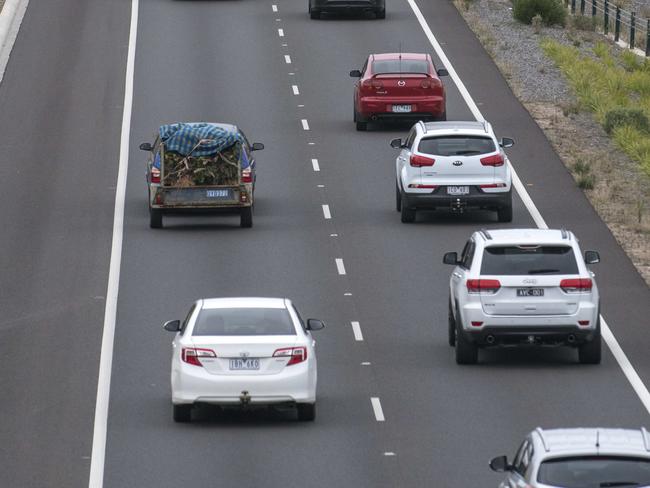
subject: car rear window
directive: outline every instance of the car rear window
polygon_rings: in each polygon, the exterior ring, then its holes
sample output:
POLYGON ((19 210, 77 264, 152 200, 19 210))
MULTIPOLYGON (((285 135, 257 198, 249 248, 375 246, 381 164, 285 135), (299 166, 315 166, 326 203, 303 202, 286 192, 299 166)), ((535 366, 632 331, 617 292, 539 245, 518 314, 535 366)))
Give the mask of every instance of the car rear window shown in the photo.
POLYGON ((289 313, 286 309, 268 308, 219 308, 217 309, 204 309, 200 312, 193 330, 192 336, 240 336, 263 335, 297 335, 289 313))
POLYGON ((429 70, 428 62, 423 60, 406 60, 402 59, 401 64, 399 60, 377 60, 372 63, 372 74, 378 74, 409 73, 427 74, 429 70))
POLYGON ((553 275, 578 274, 578 267, 572 248, 568 246, 491 246, 484 250, 481 268, 481 275, 553 275))
POLYGON ((419 151, 427 154, 443 156, 461 156, 484 154, 495 152, 496 148, 492 139, 488 137, 474 136, 441 136, 437 137, 429 137, 421 139, 418 148, 419 151))
POLYGON ((557 486, 568 488, 630 486, 650 486, 650 460, 646 459, 629 457, 610 457, 600 456, 598 457, 577 457, 554 459, 543 462, 540 466, 538 473, 537 481, 546 485, 557 486))

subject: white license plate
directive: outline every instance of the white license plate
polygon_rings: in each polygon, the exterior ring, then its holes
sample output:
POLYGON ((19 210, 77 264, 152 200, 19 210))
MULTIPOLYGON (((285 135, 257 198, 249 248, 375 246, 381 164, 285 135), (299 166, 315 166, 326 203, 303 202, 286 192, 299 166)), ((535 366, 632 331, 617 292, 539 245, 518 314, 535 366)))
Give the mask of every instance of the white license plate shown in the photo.
POLYGON ((229 199, 231 194, 231 190, 229 189, 213 189, 211 190, 206 190, 206 196, 209 198, 225 199, 229 199))
POLYGON ((229 364, 230 362, 230 370, 260 370, 260 360, 256 358, 248 358, 246 359, 230 359, 229 364))
POLYGON ((520 297, 540 297, 544 296, 544 289, 542 288, 519 288, 521 289, 517 289, 517 296, 520 297))
POLYGON ((450 195, 464 195, 469 194, 469 186, 448 186, 447 189, 447 193, 450 195))
POLYGON ((407 113, 411 112, 411 105, 393 105, 391 110, 395 113, 407 113))

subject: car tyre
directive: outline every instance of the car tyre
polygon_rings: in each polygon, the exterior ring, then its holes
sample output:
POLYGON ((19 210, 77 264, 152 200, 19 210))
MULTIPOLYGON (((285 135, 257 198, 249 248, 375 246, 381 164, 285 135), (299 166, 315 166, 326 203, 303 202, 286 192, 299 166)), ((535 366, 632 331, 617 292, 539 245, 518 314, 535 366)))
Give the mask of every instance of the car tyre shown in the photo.
POLYGON ((253 225, 253 210, 251 206, 241 208, 240 221, 240 226, 243 228, 251 228, 253 225))
POLYGON ((511 222, 513 218, 512 202, 511 201, 505 206, 497 209, 497 217, 499 222, 511 222))
POLYGON ((192 404, 178 404, 180 405, 173 404, 173 420, 178 423, 187 423, 191 421, 192 404))
POLYGON ((363 121, 358 121, 357 119, 356 124, 356 130, 359 131, 366 131, 367 129, 367 122, 363 121))
POLYGON ((319 11, 314 10, 310 7, 309 11, 310 19, 314 20, 318 20, 321 16, 319 11))
POLYGON ((384 9, 376 12, 376 19, 385 19, 386 17, 386 10, 384 9))
POLYGON ((412 208, 409 208, 407 203, 402 195, 400 196, 401 202, 401 223, 414 223, 416 216, 416 210, 412 208))
POLYGON ((163 227, 163 215, 162 210, 158 209, 151 209, 150 207, 150 228, 153 228, 158 229, 163 227))
POLYGON ((401 195, 401 191, 396 182, 396 210, 397 212, 401 212, 402 204, 401 195))
POLYGON ((448 314, 448 341, 450 346, 453 347, 456 345, 456 322, 453 313, 451 298, 449 299, 448 314))
POLYGON ((301 421, 315 421, 316 412, 315 403, 299 403, 296 404, 298 420, 301 421))
POLYGON ((591 341, 585 343, 578 347, 579 362, 582 364, 600 364, 601 362, 602 343, 600 329, 600 320, 599 322, 596 331, 591 341))
POLYGON ((457 327, 456 331, 455 344, 455 355, 456 363, 461 365, 474 364, 478 363, 478 346, 467 339, 463 334, 459 332, 457 327))

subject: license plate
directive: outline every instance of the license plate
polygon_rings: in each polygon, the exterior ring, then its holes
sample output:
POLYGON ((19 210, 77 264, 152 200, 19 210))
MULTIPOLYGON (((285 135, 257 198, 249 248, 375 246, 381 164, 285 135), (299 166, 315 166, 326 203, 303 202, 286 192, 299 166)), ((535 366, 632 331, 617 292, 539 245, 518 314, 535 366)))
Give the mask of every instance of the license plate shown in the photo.
POLYGON ((393 105, 391 110, 395 113, 407 113, 411 112, 411 105, 393 105))
POLYGON ((213 189, 209 190, 206 190, 206 197, 208 198, 223 199, 231 199, 231 190, 229 189, 213 189))
POLYGON ((540 288, 521 288, 517 289, 517 296, 520 297, 540 297, 544 296, 544 289, 540 288))
POLYGON ((447 193, 450 195, 464 195, 469 194, 469 186, 448 186, 447 189, 447 193))
POLYGON ((260 370, 260 360, 255 358, 248 358, 246 359, 230 359, 230 370, 260 370))

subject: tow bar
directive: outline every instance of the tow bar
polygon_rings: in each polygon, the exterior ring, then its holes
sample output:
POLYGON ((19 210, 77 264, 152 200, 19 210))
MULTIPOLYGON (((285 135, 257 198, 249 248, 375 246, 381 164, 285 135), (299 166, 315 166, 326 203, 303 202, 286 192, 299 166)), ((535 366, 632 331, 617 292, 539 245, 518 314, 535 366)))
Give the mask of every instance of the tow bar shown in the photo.
POLYGON ((249 404, 251 399, 251 396, 248 391, 242 391, 241 395, 239 397, 241 404, 245 406, 249 404))
POLYGON ((466 202, 461 202, 460 199, 456 199, 456 201, 451 203, 451 210, 452 212, 462 214, 465 210, 467 205, 466 202))

